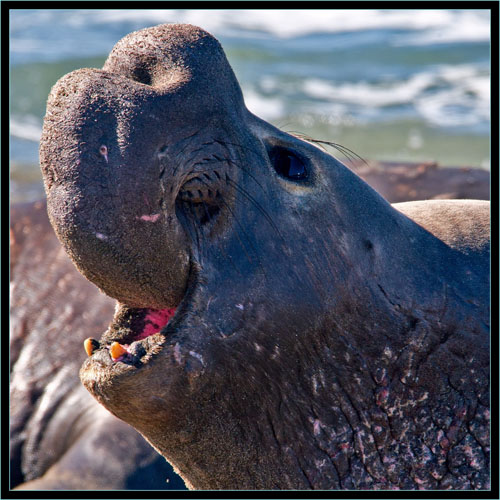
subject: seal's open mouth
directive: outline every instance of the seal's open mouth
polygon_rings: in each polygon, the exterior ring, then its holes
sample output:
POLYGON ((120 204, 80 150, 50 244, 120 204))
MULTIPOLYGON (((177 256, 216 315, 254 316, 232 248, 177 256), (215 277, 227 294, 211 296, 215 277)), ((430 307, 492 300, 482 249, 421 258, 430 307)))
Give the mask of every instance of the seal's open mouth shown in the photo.
MULTIPOLYGON (((148 307, 132 307, 118 303, 113 320, 99 341, 89 338, 85 340, 84 346, 88 356, 105 363, 105 365, 120 363, 127 365, 137 367, 149 361, 152 356, 161 350, 161 346, 166 341, 165 327, 170 324, 177 325, 189 309, 190 300, 196 288, 197 278, 197 266, 191 261, 183 296, 177 304, 171 304, 175 307, 158 308, 148 307)), ((195 212, 193 208, 199 204, 191 202, 180 202, 181 209, 176 214, 187 224, 192 224, 191 229, 195 230, 196 224, 200 224, 200 220, 196 217, 199 212, 195 212)), ((212 212, 212 217, 202 225, 207 227, 212 225, 219 210, 212 212)), ((169 330, 170 334, 175 330, 175 326, 169 330)))
POLYGON ((165 339, 164 335, 160 333, 173 317, 177 308, 156 309, 142 308, 129 308, 122 305, 117 311, 113 320, 108 329, 103 335, 100 341, 91 338, 85 339, 84 346, 86 351, 89 356, 100 350, 100 358, 106 351, 114 363, 119 362, 139 366, 148 359, 165 339))

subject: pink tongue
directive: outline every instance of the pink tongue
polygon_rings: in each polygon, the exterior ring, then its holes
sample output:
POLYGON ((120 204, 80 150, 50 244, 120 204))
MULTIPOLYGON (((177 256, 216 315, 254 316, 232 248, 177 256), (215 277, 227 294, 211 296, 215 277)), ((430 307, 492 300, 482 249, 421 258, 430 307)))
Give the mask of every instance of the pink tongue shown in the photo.
MULTIPOLYGON (((175 313, 176 309, 172 308, 173 309, 153 310, 149 310, 144 319, 145 325, 143 329, 133 340, 133 342, 143 339, 160 331, 169 321, 175 313)), ((112 360, 116 362, 124 359, 124 357, 129 351, 130 344, 121 344, 115 341, 109 346, 109 350, 112 360)), ((92 348, 91 339, 87 339, 84 344, 86 352, 90 356, 92 353, 92 348)))
POLYGON ((141 340, 161 330, 168 322, 175 313, 176 309, 172 308, 173 309, 154 310, 150 310, 144 319, 146 324, 142 331, 133 341, 141 340))

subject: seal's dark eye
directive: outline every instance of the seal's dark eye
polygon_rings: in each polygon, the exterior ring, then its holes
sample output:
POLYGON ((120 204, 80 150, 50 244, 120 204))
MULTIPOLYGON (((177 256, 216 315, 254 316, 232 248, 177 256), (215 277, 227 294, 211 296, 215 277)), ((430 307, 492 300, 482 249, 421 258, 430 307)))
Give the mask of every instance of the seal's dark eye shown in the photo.
POLYGON ((272 163, 277 173, 286 178, 293 180, 303 180, 307 178, 307 170, 302 160, 291 151, 283 148, 275 148, 271 151, 270 158, 272 163))

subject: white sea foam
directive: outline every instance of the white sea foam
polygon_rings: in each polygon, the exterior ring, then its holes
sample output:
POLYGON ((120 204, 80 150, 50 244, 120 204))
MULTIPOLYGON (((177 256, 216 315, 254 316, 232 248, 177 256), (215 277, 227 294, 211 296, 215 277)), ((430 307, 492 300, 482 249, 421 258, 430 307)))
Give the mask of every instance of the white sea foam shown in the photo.
POLYGON ((443 15, 441 23, 438 23, 434 26, 429 26, 420 33, 403 35, 394 39, 393 43, 396 45, 422 45, 448 43, 489 41, 490 37, 490 18, 487 11, 480 12, 464 10, 466 11, 441 11, 443 15))
POLYGON ((400 29, 420 31, 426 31, 425 36, 408 40, 412 43, 424 43, 425 37, 431 41, 487 40, 490 36, 488 11, 461 10, 352 10, 336 9, 320 10, 312 9, 290 10, 268 10, 264 9, 248 10, 241 9, 221 10, 188 10, 96 10, 68 17, 71 22, 77 24, 85 22, 103 23, 122 22, 147 23, 156 24, 166 22, 184 22, 200 25, 219 34, 237 30, 241 37, 241 31, 258 31, 281 37, 294 37, 317 32, 331 33, 378 29, 400 29))
POLYGON ((33 11, 11 10, 10 52, 23 61, 36 59, 55 60, 77 53, 81 55, 101 55, 107 53, 117 40, 132 30, 163 23, 189 23, 201 26, 218 37, 229 36, 240 38, 252 38, 267 37, 290 38, 319 33, 329 34, 362 32, 369 30, 398 30, 386 37, 387 45, 423 45, 427 44, 484 41, 490 40, 490 14, 488 10, 345 10, 338 9, 320 10, 311 9, 293 10, 238 9, 212 10, 187 9, 183 10, 160 9, 152 10, 114 10, 78 9, 58 10, 43 9, 33 11), (45 27, 58 26, 58 32, 47 33, 45 27))
MULTIPOLYGON (((420 116, 433 125, 452 126, 474 125, 489 120, 490 96, 490 83, 489 76, 486 72, 473 65, 464 64, 455 66, 445 65, 435 66, 432 70, 416 74, 405 80, 371 82, 339 83, 317 79, 306 80, 303 84, 303 92, 310 97, 329 103, 342 103, 350 105, 354 110, 356 106, 362 108, 361 114, 368 118, 376 108, 401 105, 413 105, 420 116)), ((265 85, 270 88, 269 79, 265 85)))
POLYGON ((55 10, 38 10, 35 16, 15 10, 11 12, 12 30, 14 34, 22 32, 18 20, 22 20, 23 31, 38 24, 57 22, 76 28, 92 25, 127 23, 134 25, 138 28, 168 22, 179 22, 199 25, 217 35, 236 33, 240 36, 249 31, 254 37, 256 32, 286 38, 320 32, 325 33, 336 33, 380 29, 394 29, 411 30, 413 34, 395 35, 394 42, 398 44, 404 43, 417 44, 447 42, 488 40, 490 36, 490 16, 488 10, 365 10, 350 10, 338 9, 318 10, 314 9, 276 10, 257 9, 253 10, 237 9, 210 10, 194 9, 176 10, 168 9, 142 10, 121 10, 97 9, 73 10, 69 9, 62 12, 55 10))
POLYGON ((306 81, 303 89, 306 94, 316 98, 322 98, 328 100, 337 100, 341 102, 350 103, 372 107, 378 107, 405 103, 409 102, 417 96, 420 92, 431 84, 433 80, 432 75, 421 73, 413 76, 406 81, 399 81, 391 83, 379 83, 375 84, 366 82, 331 84, 317 79, 306 81))
POLYGON ((40 139, 42 129, 42 125, 39 119, 31 115, 20 116, 12 115, 10 118, 10 134, 15 137, 34 142, 38 142, 40 139))
MULTIPOLYGON (((10 11, 10 50, 13 69, 24 62, 31 71, 12 72, 18 79, 41 71, 41 82, 60 76, 55 66, 37 63, 77 59, 90 56, 105 56, 117 41, 132 30, 167 22, 183 22, 201 26, 220 39, 238 74, 248 108, 259 116, 285 128, 290 122, 295 127, 309 128, 318 123, 330 127, 369 122, 375 124, 409 118, 433 126, 470 126, 471 133, 486 134, 489 126, 490 90, 487 45, 476 46, 477 53, 457 48, 454 43, 488 42, 490 35, 490 14, 488 10, 310 10, 199 10, 195 9, 117 10, 84 9, 80 10, 21 9, 10 11), (366 70, 362 59, 358 57, 365 46, 371 49, 366 70), (446 61, 456 60, 457 64, 433 64, 432 60, 446 61), (412 46, 408 58, 403 60, 404 46, 412 46), (437 54, 432 45, 450 43, 450 47, 442 46, 437 54), (322 35, 294 41, 295 36, 322 35), (330 51, 334 60, 343 64, 328 64, 330 51), (337 48, 343 57, 334 58, 337 48)), ((32 117, 44 106, 35 93, 32 108, 28 108, 17 99, 10 125, 14 155, 33 155, 33 164, 37 163, 37 142, 40 136, 42 117, 32 117)), ((408 147, 418 149, 420 138, 414 134, 409 137, 408 147)))
POLYGON ((478 73, 477 69, 469 65, 462 65, 453 67, 445 66, 438 68, 436 77, 449 84, 441 90, 431 93, 423 93, 415 100, 415 108, 426 120, 435 125, 442 126, 471 126, 490 121, 490 79, 488 75, 478 73))
POLYGON ((245 103, 247 107, 251 112, 264 119, 269 120, 275 120, 285 115, 285 104, 284 100, 277 97, 272 97, 262 96, 252 89, 244 87, 243 91, 245 103))
POLYGON ((428 96, 423 96, 417 99, 414 104, 416 109, 422 117, 432 124, 445 127, 454 126, 472 126, 489 120, 490 116, 489 106, 476 101, 471 94, 467 91, 467 87, 459 88, 457 87, 428 96))

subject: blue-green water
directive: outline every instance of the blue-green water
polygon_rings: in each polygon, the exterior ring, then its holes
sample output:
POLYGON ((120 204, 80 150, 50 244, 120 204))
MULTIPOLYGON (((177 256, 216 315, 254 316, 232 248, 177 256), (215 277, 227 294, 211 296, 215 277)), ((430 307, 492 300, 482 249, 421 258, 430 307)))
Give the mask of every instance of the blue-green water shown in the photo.
POLYGON ((368 160, 438 161, 443 165, 489 167, 490 82, 490 13, 486 10, 375 10, 371 11, 319 10, 62 10, 14 10, 10 12, 11 101, 11 197, 13 201, 36 199, 44 195, 38 165, 38 145, 46 99, 52 85, 65 73, 81 67, 100 67, 114 44, 128 32, 165 22, 188 22, 205 28, 220 40, 241 84, 247 105, 254 113, 287 131, 296 131, 342 144, 368 160))

